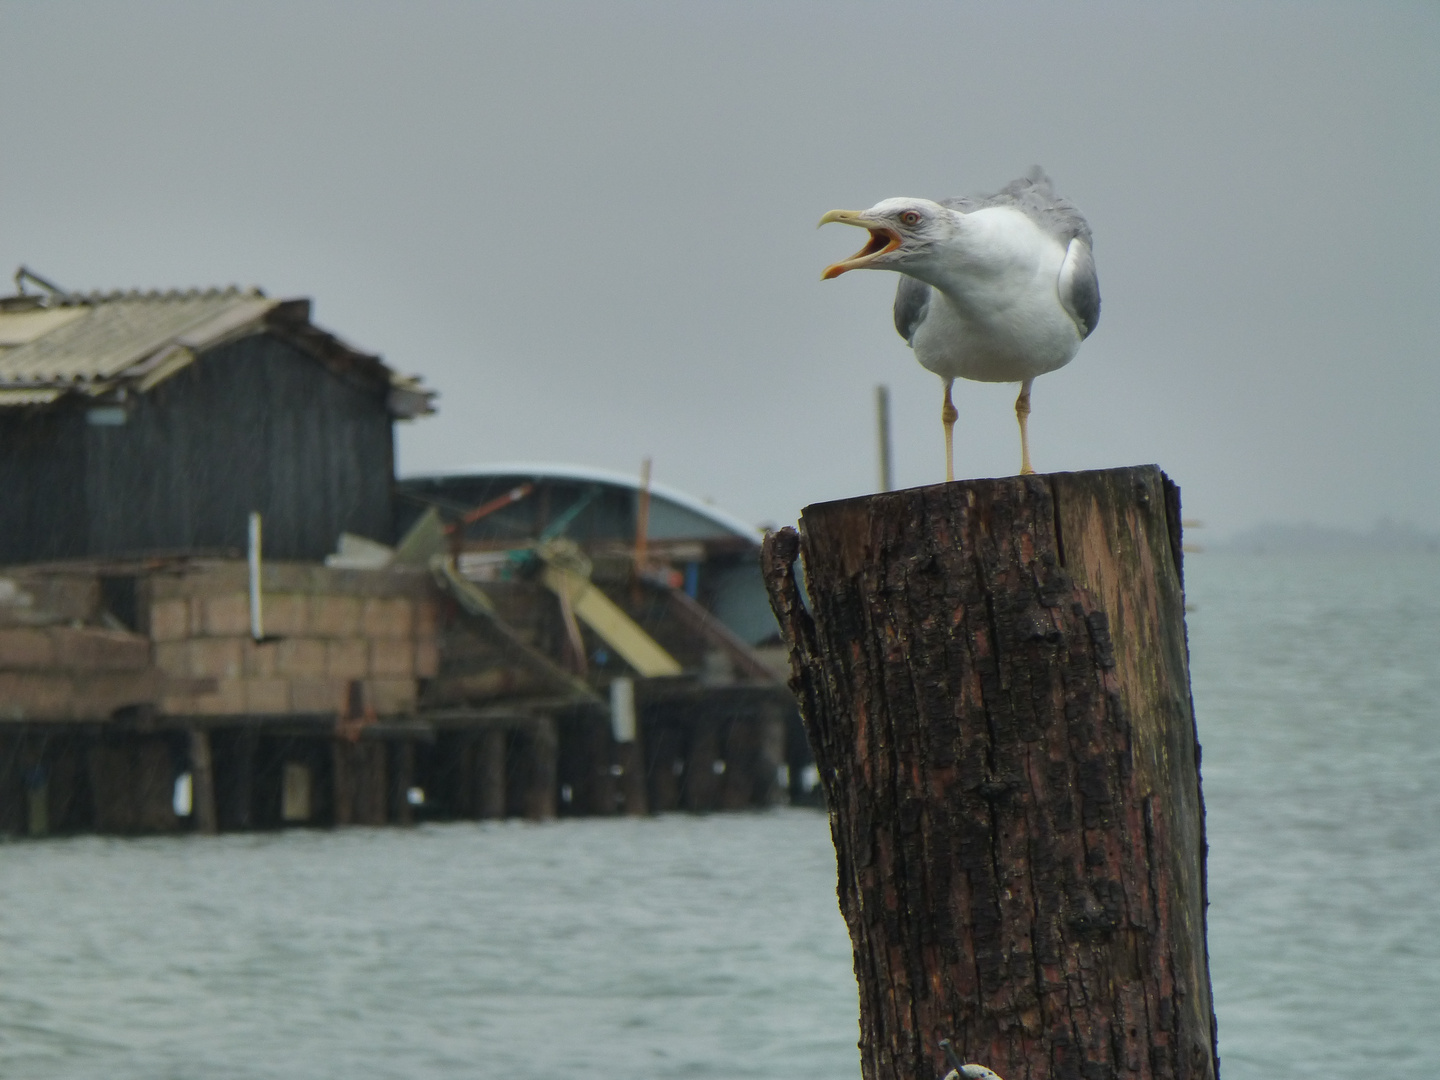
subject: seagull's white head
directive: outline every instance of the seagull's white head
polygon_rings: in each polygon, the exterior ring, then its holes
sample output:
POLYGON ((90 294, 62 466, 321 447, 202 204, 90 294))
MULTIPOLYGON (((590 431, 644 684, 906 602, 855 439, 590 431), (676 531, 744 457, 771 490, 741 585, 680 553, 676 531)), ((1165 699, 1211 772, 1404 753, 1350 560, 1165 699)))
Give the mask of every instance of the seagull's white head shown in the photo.
POLYGON ((821 218, 819 224, 838 222, 868 229, 871 239, 859 252, 847 259, 828 266, 822 274, 822 280, 828 280, 854 269, 880 269, 907 271, 924 263, 932 252, 945 245, 957 235, 963 215, 930 200, 915 198, 889 198, 864 211, 831 210, 821 218))

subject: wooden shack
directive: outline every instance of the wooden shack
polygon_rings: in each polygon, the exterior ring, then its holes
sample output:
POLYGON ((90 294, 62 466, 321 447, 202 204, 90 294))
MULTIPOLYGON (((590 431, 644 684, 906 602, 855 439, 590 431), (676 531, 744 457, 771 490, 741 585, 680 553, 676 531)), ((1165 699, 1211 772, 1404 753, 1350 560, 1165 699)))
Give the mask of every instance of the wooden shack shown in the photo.
POLYGON ((248 514, 264 514, 266 550, 275 558, 321 560, 346 530, 385 541, 393 539, 393 422, 430 412, 430 392, 311 323, 309 299, 273 300, 257 290, 228 289, 176 292, 18 295, 0 299, 0 489, 0 564, 62 559, 133 557, 148 554, 244 551, 248 514))
POLYGON ((0 298, 0 520, 0 833, 197 831, 495 817, 740 808, 774 803, 809 762, 788 691, 753 646, 775 636, 758 575, 758 536, 657 492, 650 555, 635 558, 637 494, 585 478, 578 507, 562 483, 537 485, 535 528, 473 504, 490 490, 448 489, 416 499, 415 484, 394 485, 392 423, 431 411, 431 392, 309 322, 308 300, 273 301, 254 289, 74 295, 48 287, 45 294, 0 298), (263 546, 246 532, 252 514, 263 524, 263 546))

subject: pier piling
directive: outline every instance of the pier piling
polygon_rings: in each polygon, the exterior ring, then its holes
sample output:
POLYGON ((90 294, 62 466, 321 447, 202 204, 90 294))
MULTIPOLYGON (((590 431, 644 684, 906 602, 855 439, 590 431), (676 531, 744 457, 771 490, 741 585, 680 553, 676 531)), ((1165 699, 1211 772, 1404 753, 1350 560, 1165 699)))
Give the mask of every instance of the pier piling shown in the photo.
POLYGON ((1178 491, 1158 467, 957 482, 807 507, 799 526, 769 536, 762 557, 771 600, 790 648, 792 679, 824 787, 837 854, 839 902, 851 935, 861 1003, 861 1067, 865 1080, 939 1076, 947 1070, 938 1041, 949 1038, 964 1060, 984 1063, 1009 1080, 1214 1080, 1217 1062, 1205 933, 1204 825, 1184 626, 1178 491), (793 568, 804 559, 804 598, 793 568))
POLYGON ((194 727, 189 730, 189 756, 192 778, 191 785, 192 813, 196 831, 205 835, 215 834, 218 830, 218 823, 213 762, 209 733, 204 728, 194 727))

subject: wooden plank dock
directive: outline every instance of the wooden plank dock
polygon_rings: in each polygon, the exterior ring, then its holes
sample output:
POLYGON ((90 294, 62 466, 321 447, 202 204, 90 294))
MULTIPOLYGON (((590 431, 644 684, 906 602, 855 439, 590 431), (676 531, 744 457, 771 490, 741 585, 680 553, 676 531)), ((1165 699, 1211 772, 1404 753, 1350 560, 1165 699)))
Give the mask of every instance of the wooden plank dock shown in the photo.
POLYGON ((0 681, 0 833, 18 836, 91 831, 122 834, 412 823, 416 821, 739 809, 772 805, 788 797, 787 772, 808 764, 789 730, 796 722, 791 695, 752 655, 718 631, 697 636, 694 610, 666 623, 671 602, 652 589, 635 602, 628 589, 611 589, 605 603, 645 621, 685 662, 675 675, 645 679, 614 658, 581 674, 564 666, 566 630, 556 597, 538 581, 488 584, 489 614, 477 616, 429 568, 337 569, 309 563, 269 563, 263 567, 264 636, 255 638, 244 560, 177 558, 133 562, 96 560, 14 567, 0 575, 0 681), (628 733, 612 716, 610 683, 628 679, 634 714, 628 733))

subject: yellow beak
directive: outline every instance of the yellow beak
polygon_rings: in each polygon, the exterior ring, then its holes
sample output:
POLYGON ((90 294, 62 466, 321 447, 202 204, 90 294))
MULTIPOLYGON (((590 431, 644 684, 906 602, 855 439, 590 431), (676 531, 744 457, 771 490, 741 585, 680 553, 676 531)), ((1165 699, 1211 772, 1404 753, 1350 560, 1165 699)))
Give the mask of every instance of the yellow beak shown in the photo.
POLYGON ((817 227, 836 222, 869 229, 871 236, 865 247, 848 259, 829 265, 822 273, 822 280, 829 280, 853 269, 864 268, 880 256, 896 249, 902 244, 902 238, 890 228, 873 222, 865 217, 862 211, 832 210, 822 216, 817 227))

